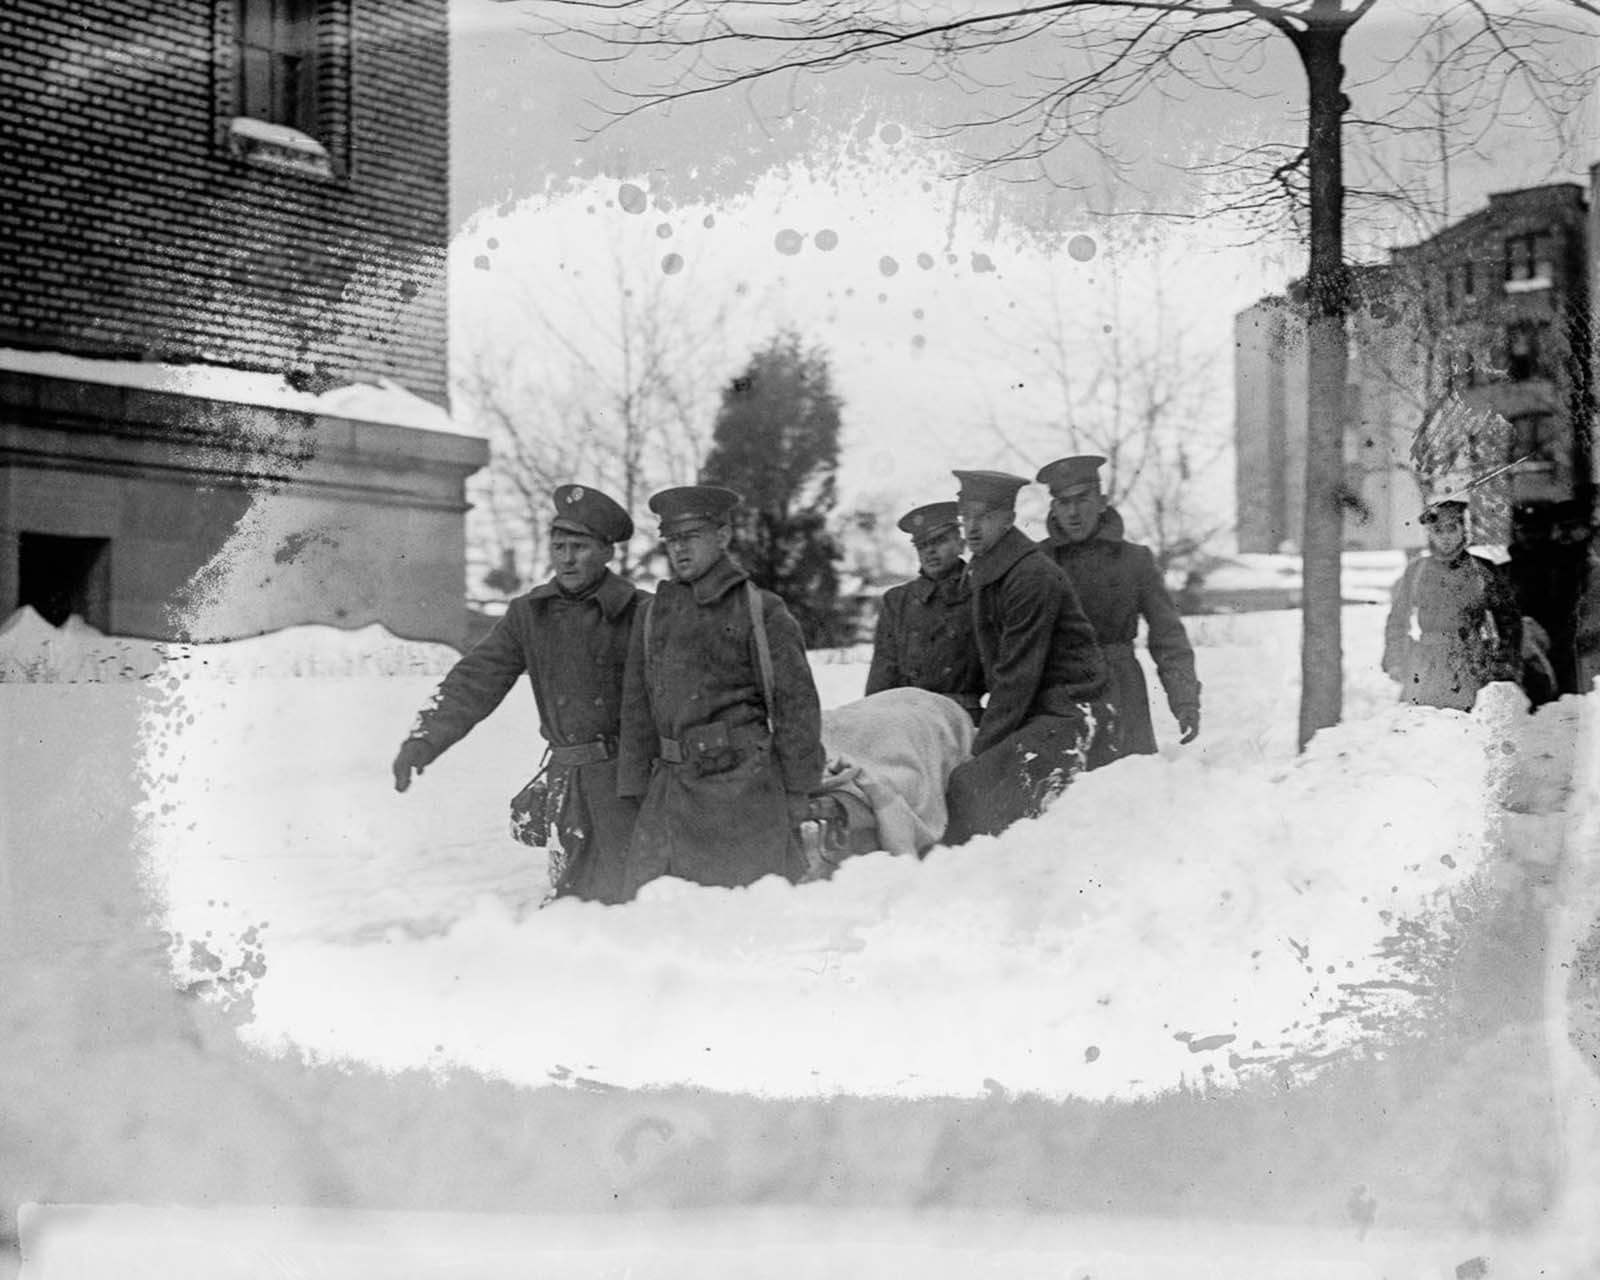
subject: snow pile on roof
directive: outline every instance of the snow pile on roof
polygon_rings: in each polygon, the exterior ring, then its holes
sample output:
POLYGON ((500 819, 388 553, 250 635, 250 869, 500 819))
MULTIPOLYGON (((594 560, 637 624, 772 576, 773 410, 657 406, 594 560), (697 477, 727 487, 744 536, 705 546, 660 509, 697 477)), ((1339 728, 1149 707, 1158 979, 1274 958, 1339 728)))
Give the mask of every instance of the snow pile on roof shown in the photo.
POLYGON ((466 417, 453 417, 446 409, 415 394, 381 374, 316 395, 295 390, 281 375, 203 364, 176 364, 98 359, 63 353, 0 348, 0 370, 4 370, 136 389, 171 392, 200 398, 351 419, 357 421, 460 435, 482 435, 466 417))
POLYGON ((0 626, 0 683, 97 683, 150 679, 158 675, 228 679, 301 676, 320 677, 419 675, 444 673, 461 655, 449 645, 400 639, 378 623, 351 630, 314 624, 241 640, 214 644, 192 644, 107 636, 74 615, 56 629, 30 607, 23 606, 0 626))

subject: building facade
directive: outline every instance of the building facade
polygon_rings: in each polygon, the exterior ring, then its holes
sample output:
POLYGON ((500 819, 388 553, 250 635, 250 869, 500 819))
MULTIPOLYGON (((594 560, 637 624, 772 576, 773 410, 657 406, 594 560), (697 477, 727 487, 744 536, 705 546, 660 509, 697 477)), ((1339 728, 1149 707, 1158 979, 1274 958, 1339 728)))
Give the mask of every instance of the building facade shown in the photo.
MULTIPOLYGON (((1238 547, 1241 551, 1270 553, 1298 547, 1303 516, 1308 373, 1303 307, 1292 293, 1264 299, 1235 316, 1235 448, 1238 547)), ((1386 267, 1368 267, 1357 272, 1359 305, 1350 317, 1350 350, 1344 401, 1346 478, 1344 498, 1346 546, 1354 550, 1383 550, 1420 545, 1422 537, 1414 522, 1419 491, 1405 464, 1411 433, 1421 415, 1408 349, 1388 307, 1364 300, 1384 297, 1390 275, 1386 267)))
MULTIPOLYGON (((1423 539, 1415 520, 1422 497, 1410 461, 1417 428, 1449 398, 1506 420, 1464 442, 1454 465, 1478 474, 1515 461, 1502 490, 1523 529, 1593 504, 1594 346, 1589 334, 1593 281, 1591 209, 1581 186, 1557 184, 1491 195, 1488 205, 1419 244, 1394 250, 1388 265, 1357 270, 1346 397, 1346 539, 1351 548, 1380 549, 1421 546, 1423 539)), ((1239 542, 1242 551, 1267 551, 1295 541, 1302 517, 1305 423, 1303 322, 1292 298, 1266 299, 1236 316, 1235 388, 1239 542)), ((1505 527, 1492 540, 1511 540, 1505 527)))
POLYGON ((404 636, 459 642, 463 634, 465 479, 488 459, 484 441, 459 432, 449 416, 445 257, 448 234, 448 0, 13 0, 0 20, 0 167, 16 197, 0 210, 0 469, 0 617, 28 604, 56 622, 70 612, 119 635, 226 638, 309 621, 351 626, 380 621, 404 636))

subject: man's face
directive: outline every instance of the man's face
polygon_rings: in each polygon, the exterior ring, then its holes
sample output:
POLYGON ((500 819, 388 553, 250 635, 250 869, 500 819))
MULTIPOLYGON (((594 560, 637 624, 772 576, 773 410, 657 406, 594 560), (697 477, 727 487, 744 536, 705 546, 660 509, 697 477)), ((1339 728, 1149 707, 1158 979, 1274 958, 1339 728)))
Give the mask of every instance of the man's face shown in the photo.
POLYGON ((680 582, 691 583, 699 579, 722 558, 731 540, 731 530, 728 526, 703 523, 662 536, 673 573, 680 582))
POLYGON ((1097 484, 1080 484, 1053 492, 1051 509, 1057 527, 1068 542, 1080 542, 1089 538, 1093 533, 1104 509, 1104 501, 1097 484))
POLYGON ((994 547, 1013 523, 1014 513, 1007 509, 995 509, 972 503, 962 503, 957 507, 965 546, 973 556, 980 555, 994 547))
POLYGON ((568 593, 581 593, 598 582, 603 575, 612 553, 612 546, 598 538, 562 529, 552 530, 550 545, 553 572, 558 585, 568 593))
POLYGON ((1428 541, 1433 554, 1442 558, 1452 557, 1463 549, 1466 543, 1466 526, 1463 514, 1456 509, 1448 508, 1435 513, 1434 519, 1427 527, 1428 541))
POLYGON ((914 547, 917 552, 922 573, 931 578, 938 578, 950 570, 960 559, 963 548, 960 526, 952 526, 928 538, 914 541, 914 547))

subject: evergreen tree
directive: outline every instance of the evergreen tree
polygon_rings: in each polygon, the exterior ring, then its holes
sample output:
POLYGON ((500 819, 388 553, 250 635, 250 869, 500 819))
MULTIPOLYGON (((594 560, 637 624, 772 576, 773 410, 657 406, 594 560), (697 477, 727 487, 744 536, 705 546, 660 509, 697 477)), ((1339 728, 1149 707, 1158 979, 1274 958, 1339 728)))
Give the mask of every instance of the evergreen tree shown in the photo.
POLYGON ((779 595, 799 621, 809 646, 842 644, 846 626, 839 600, 837 565, 842 551, 826 524, 835 504, 842 403, 833 390, 826 355, 818 349, 803 350, 797 333, 787 330, 776 335, 724 389, 701 481, 734 489, 744 496, 744 512, 736 528, 733 552, 755 582, 779 595))

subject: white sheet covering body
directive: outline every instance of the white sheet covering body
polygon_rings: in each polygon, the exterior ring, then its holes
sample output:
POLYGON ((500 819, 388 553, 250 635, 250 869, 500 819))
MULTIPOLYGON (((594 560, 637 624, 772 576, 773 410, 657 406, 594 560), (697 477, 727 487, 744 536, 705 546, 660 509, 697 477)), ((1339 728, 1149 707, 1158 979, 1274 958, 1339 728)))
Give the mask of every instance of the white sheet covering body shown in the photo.
POLYGON ((822 735, 828 761, 822 789, 849 791, 871 807, 878 825, 880 847, 896 854, 918 854, 935 845, 946 828, 945 786, 952 769, 970 757, 975 729, 968 714, 949 697, 915 688, 895 688, 822 712, 822 735))

